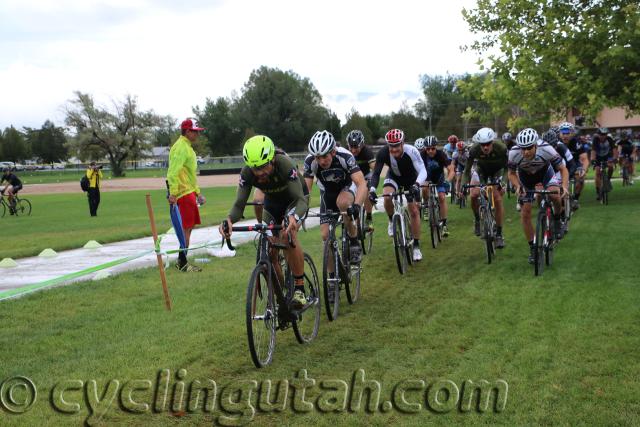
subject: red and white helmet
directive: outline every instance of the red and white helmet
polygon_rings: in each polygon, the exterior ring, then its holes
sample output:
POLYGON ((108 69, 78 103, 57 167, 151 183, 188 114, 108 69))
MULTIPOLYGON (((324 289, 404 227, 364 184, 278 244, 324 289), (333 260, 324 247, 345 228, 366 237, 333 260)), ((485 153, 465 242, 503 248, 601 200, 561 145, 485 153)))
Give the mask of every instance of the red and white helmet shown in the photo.
POLYGON ((402 130, 398 129, 391 129, 386 133, 385 138, 386 142, 390 145, 395 145, 400 144, 404 142, 404 133, 402 130))
POLYGON ((461 140, 458 140, 457 144, 456 142, 456 148, 459 150, 464 150, 465 146, 465 142, 461 140))

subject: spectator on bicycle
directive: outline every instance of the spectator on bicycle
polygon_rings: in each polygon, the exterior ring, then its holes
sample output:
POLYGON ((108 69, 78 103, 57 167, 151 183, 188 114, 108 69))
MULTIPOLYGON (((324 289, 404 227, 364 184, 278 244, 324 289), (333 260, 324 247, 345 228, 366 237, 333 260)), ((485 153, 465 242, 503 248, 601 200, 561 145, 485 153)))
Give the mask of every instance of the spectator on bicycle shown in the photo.
POLYGON ((456 150, 453 154, 452 158, 452 162, 455 173, 455 178, 456 184, 455 189, 452 189, 452 191, 456 191, 456 195, 461 193, 461 179, 467 160, 469 156, 469 151, 464 142, 465 141, 458 141, 456 144, 456 150))
POLYGON ((597 196, 597 200, 600 200, 600 189, 602 181, 601 170, 601 163, 607 163, 607 173, 609 178, 612 176, 614 167, 618 157, 616 147, 613 139, 608 135, 609 131, 608 128, 600 127, 593 136, 591 150, 591 163, 596 173, 595 177, 595 181, 597 196))
MULTIPOLYGON (((384 181, 383 192, 386 196, 403 189, 411 192, 407 199, 407 208, 410 216, 411 230, 414 240, 412 259, 419 262, 422 258, 419 243, 421 228, 418 204, 420 200, 420 186, 425 183, 427 176, 426 168, 418 150, 414 146, 404 144, 404 132, 399 129, 391 129, 386 133, 385 138, 387 145, 380 149, 377 154, 375 167, 369 183, 370 187, 369 198, 375 205, 377 198, 376 193, 383 167, 387 164, 388 170, 384 181)), ((393 202, 389 196, 384 198, 384 207, 389 219, 388 228, 388 235, 393 237, 393 226, 391 221, 394 211, 393 202)))
POLYGON ((553 206, 555 238, 562 239, 561 214, 561 197, 568 192, 568 169, 563 165, 561 156, 548 144, 541 141, 536 131, 530 128, 526 128, 518 133, 516 140, 516 147, 509 151, 508 172, 509 180, 516 189, 522 203, 521 218, 524 234, 530 246, 529 264, 534 262, 534 250, 533 246, 534 230, 531 220, 531 212, 534 195, 533 191, 540 185, 546 190, 560 192, 550 196, 553 206), (555 173, 560 171, 560 181, 555 173))
MULTIPOLYGON (((355 220, 359 219, 367 192, 367 184, 354 156, 345 148, 337 147, 333 135, 324 129, 315 133, 310 140, 308 146, 309 155, 304 160, 304 177, 308 188, 312 189, 314 178, 316 178, 320 192, 320 222, 321 232, 323 243, 329 236, 329 217, 323 216, 327 211, 352 213, 355 220)), ((356 224, 352 219, 352 215, 346 214, 343 219, 349 238, 351 262, 356 264, 361 261, 362 251, 358 237, 356 224)))
POLYGON ((10 210, 10 214, 13 215, 15 214, 16 202, 14 197, 23 187, 21 180, 6 166, 3 171, 2 179, 0 179, 0 185, 6 182, 7 183, 5 187, 2 191, 3 195, 5 192, 8 197, 10 210))
MULTIPOLYGON (((181 123, 181 135, 171 147, 169 155, 169 166, 167 172, 167 180, 169 187, 168 203, 177 205, 181 216, 186 247, 188 249, 192 230, 197 225, 201 223, 198 205, 203 205, 206 201, 199 188, 196 177, 197 169, 197 163, 196 154, 192 147, 192 143, 196 141, 204 128, 200 127, 194 119, 188 118, 181 123)), ((176 268, 183 272, 199 272, 202 268, 187 263, 187 250, 179 252, 176 268)))
MULTIPOLYGON (((507 165, 507 148, 501 141, 493 141, 498 137, 492 128, 484 127, 477 131, 472 140, 474 144, 469 151, 469 156, 466 163, 462 177, 462 185, 469 183, 473 185, 495 183, 500 183, 507 165)), ((504 210, 503 199, 504 189, 499 185, 498 190, 493 192, 496 226, 496 248, 505 248, 503 233, 504 210)), ((480 193, 480 188, 472 188, 470 192, 471 202, 474 218, 474 234, 480 237, 479 197, 480 193)))
MULTIPOLYGON (((287 228, 282 230, 282 234, 286 233, 290 235, 293 245, 285 250, 285 257, 294 277, 295 290, 292 301, 296 307, 304 307, 308 302, 305 295, 304 282, 304 257, 302 247, 297 236, 297 231, 308 206, 304 194, 303 187, 295 163, 288 155, 277 153, 273 142, 269 137, 262 135, 257 135, 248 139, 243 146, 243 156, 245 164, 240 173, 236 199, 228 215, 227 222, 228 228, 225 232, 224 223, 219 226, 219 233, 227 238, 231 238, 233 223, 241 219, 247 201, 253 187, 259 188, 265 195, 264 202, 263 223, 279 225, 287 218, 288 222, 287 228)), ((278 266, 277 257, 277 250, 272 253, 274 266, 278 266)))
POLYGON ((622 168, 626 168, 628 172, 629 180, 629 184, 633 185, 633 177, 635 172, 635 168, 634 161, 636 153, 636 148, 631 140, 631 130, 622 130, 620 139, 616 143, 618 150, 619 158, 619 162, 622 168))
POLYGON ((91 161, 85 173, 89 181, 89 186, 87 192, 88 201, 90 213, 90 216, 97 216, 97 210, 99 206, 100 202, 100 185, 103 175, 101 170, 103 166, 98 166, 95 161, 91 161))
POLYGON ((581 192, 584 186, 584 179, 589 166, 589 153, 590 149, 581 138, 576 135, 576 130, 573 124, 568 122, 564 122, 559 125, 560 139, 569 150, 574 158, 575 168, 573 175, 570 171, 570 176, 575 176, 575 188, 573 198, 573 209, 576 210, 579 208, 579 200, 581 192))
MULTIPOLYGON (((416 141, 415 146, 418 150, 425 165, 427 172, 427 181, 436 186, 438 194, 440 215, 442 230, 442 234, 445 238, 450 234, 447 225, 448 206, 446 202, 445 195, 447 191, 446 185, 455 177, 452 162, 443 151, 437 149, 437 138, 431 135, 426 137, 421 141, 416 141)), ((429 188, 422 188, 422 199, 427 200, 429 196, 429 188)))
MULTIPOLYGON (((351 130, 347 136, 347 142, 349 150, 354 157, 363 174, 365 179, 368 183, 371 177, 373 168, 375 167, 375 156, 371 148, 366 145, 363 133, 359 130, 351 130)), ((364 204, 366 215, 366 221, 369 226, 372 221, 372 212, 373 206, 370 200, 366 196, 364 204)))
POLYGON ((507 148, 507 150, 511 150, 515 144, 512 133, 510 132, 504 132, 502 136, 502 140, 505 145, 507 148))

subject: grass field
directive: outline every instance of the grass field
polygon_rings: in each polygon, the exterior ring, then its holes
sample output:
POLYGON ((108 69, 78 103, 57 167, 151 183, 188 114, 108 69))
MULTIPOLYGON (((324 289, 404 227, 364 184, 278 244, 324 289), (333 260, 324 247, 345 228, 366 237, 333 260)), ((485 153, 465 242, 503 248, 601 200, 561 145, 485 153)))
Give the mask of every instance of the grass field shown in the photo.
MULTIPOLYGON (((274 363, 265 370, 254 369, 247 350, 244 317, 246 283, 256 255, 251 245, 242 246, 235 258, 215 259, 199 274, 185 276, 171 270, 167 273, 175 310, 164 311, 157 269, 140 270, 97 282, 87 282, 49 290, 2 303, 0 339, 0 382, 17 375, 29 377, 37 387, 39 397, 29 412, 16 416, 0 410, 1 425, 77 425, 85 421, 94 425, 211 425, 253 420, 253 425, 451 425, 639 425, 640 323, 637 255, 640 189, 615 187, 609 207, 595 205, 592 187, 586 190, 568 236, 559 245, 554 264, 536 279, 526 261, 527 249, 513 205, 509 202, 505 231, 507 245, 493 265, 485 265, 481 241, 472 235, 470 210, 450 209, 451 237, 435 250, 426 246, 428 238, 423 228, 423 260, 402 277, 397 272, 384 216, 377 214, 374 253, 364 260, 362 299, 354 306, 342 305, 340 318, 329 324, 324 313, 318 338, 309 346, 298 345, 291 331, 279 332, 274 363), (355 372, 362 369, 366 379, 381 382, 381 402, 386 402, 404 379, 406 405, 398 395, 395 408, 385 413, 383 404, 371 411, 353 410, 351 393, 344 411, 326 413, 330 407, 343 407, 343 385, 351 387, 355 372), (504 408, 501 412, 466 410, 464 404, 456 405, 456 390, 465 380, 484 380, 496 385, 499 379, 509 384, 504 408), (215 379, 218 395, 214 412, 182 412, 181 386, 215 379), (262 384, 290 380, 287 408, 281 412, 259 405, 252 380, 262 384), (302 405, 300 390, 291 395, 303 368, 316 384, 307 388, 304 400, 324 409, 311 410, 302 405), (154 393, 159 373, 169 369, 168 398, 165 407, 154 393), (449 401, 443 391, 439 404, 434 398, 435 391, 446 384, 452 392, 449 401), (51 399, 69 413, 60 413, 52 408, 51 399)), ((302 235, 302 244, 320 266, 320 243, 317 229, 302 235)), ((16 389, 15 401, 25 400, 25 389, 16 389)))

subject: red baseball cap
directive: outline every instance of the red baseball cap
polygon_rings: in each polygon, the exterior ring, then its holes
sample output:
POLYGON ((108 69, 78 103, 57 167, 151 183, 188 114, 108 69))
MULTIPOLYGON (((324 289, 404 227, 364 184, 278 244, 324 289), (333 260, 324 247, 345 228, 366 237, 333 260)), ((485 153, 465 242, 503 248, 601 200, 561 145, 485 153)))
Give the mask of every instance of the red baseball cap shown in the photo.
POLYGON ((185 130, 200 131, 204 130, 204 128, 198 126, 198 124, 195 119, 187 118, 181 124, 181 130, 185 130))

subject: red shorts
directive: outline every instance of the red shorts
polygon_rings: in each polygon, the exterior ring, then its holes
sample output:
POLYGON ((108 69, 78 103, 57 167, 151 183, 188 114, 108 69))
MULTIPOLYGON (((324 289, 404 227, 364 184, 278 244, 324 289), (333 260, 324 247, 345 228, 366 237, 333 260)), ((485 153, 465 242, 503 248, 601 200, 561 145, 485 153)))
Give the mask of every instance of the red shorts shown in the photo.
POLYGON ((191 193, 177 199, 177 203, 181 216, 182 221, 183 229, 191 229, 196 225, 201 224, 200 216, 199 211, 196 200, 196 192, 191 193))

